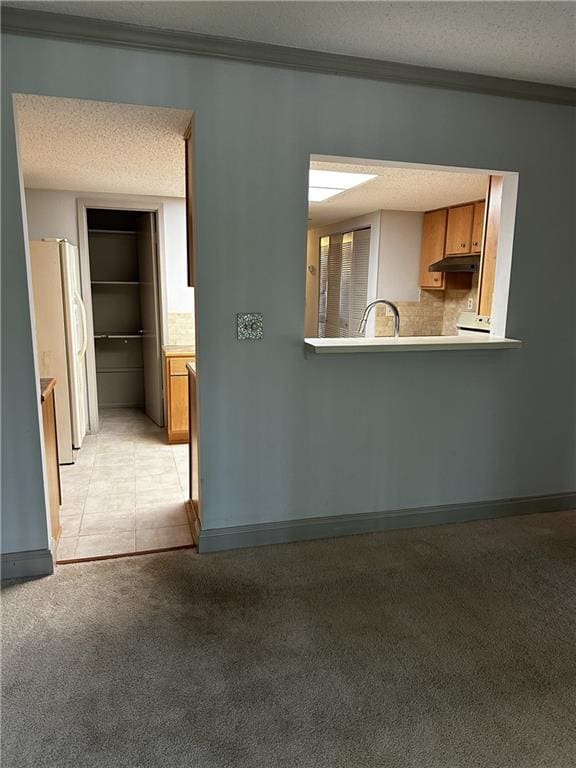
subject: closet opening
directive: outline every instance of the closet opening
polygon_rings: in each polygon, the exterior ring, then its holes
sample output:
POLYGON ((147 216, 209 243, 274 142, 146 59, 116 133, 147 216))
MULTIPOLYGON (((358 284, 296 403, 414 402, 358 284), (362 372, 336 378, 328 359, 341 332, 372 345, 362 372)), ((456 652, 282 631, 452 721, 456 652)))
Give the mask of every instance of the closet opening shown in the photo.
POLYGON ((117 409, 117 417, 122 416, 124 409, 141 411, 159 427, 164 427, 164 411, 161 344, 162 335, 162 319, 160 309, 159 268, 157 252, 157 224, 155 212, 100 209, 86 209, 88 243, 89 268, 95 359, 95 373, 98 421, 111 409, 117 409))

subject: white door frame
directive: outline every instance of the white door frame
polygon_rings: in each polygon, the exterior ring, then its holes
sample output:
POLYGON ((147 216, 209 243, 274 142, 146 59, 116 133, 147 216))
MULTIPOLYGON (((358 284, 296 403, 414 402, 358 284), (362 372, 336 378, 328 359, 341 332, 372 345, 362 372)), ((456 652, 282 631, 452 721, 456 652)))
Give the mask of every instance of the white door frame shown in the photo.
MULTIPOLYGON (((167 306, 167 283, 166 279, 164 205, 162 201, 149 198, 144 199, 133 196, 102 195, 97 197, 77 199, 78 243, 82 292, 87 314, 88 343, 86 353, 88 409, 88 425, 90 434, 97 434, 99 426, 98 401, 92 303, 87 216, 87 209, 101 209, 154 212, 157 220, 157 239, 156 248, 158 263, 160 314, 160 346, 167 344, 168 315, 167 306)), ((165 384, 163 380, 163 391, 165 391, 165 384)))

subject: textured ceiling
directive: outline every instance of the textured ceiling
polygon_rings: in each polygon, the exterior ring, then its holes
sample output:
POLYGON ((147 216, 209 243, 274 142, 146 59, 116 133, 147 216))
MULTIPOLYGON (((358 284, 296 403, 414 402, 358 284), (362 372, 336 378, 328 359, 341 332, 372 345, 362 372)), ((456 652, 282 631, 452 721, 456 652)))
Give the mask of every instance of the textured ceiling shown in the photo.
MULTIPOLYGON (((18 94, 15 99, 17 113, 21 156, 25 186, 29 188, 183 197, 185 188, 182 138, 191 116, 189 111, 81 100, 18 94)), ((311 224, 316 226, 356 216, 379 209, 422 211, 483 197, 488 177, 477 174, 444 172, 314 160, 311 167, 323 170, 338 170, 375 174, 377 178, 322 203, 309 205, 311 224)))
POLYGON ((191 118, 191 112, 175 109, 153 108, 93 101, 24 95, 17 95, 15 99, 18 119, 19 137, 25 187, 35 188, 183 197, 185 193, 183 134, 191 118))
POLYGON ((376 178, 321 203, 310 203, 309 208, 309 226, 317 227, 380 210, 424 211, 484 198, 488 183, 488 175, 482 174, 394 167, 385 167, 377 165, 311 161, 310 167, 314 169, 376 174, 376 178))
POLYGON ((5 5, 112 20, 146 26, 194 32, 441 68, 562 85, 576 85, 576 4, 569 2, 301 2, 61 2, 4 2, 5 5))

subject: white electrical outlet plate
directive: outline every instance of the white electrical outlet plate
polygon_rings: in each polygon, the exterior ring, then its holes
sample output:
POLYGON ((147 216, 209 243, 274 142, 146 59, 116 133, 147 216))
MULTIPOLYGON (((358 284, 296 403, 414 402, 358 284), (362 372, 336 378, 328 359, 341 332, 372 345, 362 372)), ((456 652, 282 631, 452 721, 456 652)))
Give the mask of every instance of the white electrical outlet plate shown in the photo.
POLYGON ((467 309, 469 310, 473 310, 474 308, 474 302, 473 298, 468 298, 467 303, 467 309))

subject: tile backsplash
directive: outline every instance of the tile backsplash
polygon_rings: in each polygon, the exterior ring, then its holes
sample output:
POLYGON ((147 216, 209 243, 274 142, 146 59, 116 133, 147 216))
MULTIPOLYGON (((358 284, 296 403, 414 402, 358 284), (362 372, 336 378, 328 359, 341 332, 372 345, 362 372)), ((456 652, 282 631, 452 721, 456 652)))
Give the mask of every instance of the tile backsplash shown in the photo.
POLYGON ((442 335, 457 335, 458 331, 456 324, 460 314, 468 309, 468 298, 473 299, 473 305, 472 309, 476 311, 476 299, 478 288, 479 276, 476 272, 472 277, 472 285, 468 288, 459 288, 447 286, 444 292, 444 307, 442 331, 442 335))
POLYGON ((168 344, 180 346, 195 346, 195 326, 193 313, 168 313, 168 344))
MULTIPOLYGON (((448 279, 445 290, 421 290, 419 301, 403 301, 395 302, 399 310, 401 321, 400 336, 420 336, 457 335, 458 331, 456 325, 459 315, 468 308, 468 299, 473 299, 473 309, 475 309, 478 286, 478 275, 474 274, 471 284, 465 285, 462 279, 448 279)), ((393 317, 387 314, 385 305, 380 305, 377 309, 375 332, 375 336, 388 336, 393 334, 393 317)))
MULTIPOLYGON (((395 302, 399 310, 401 323, 400 336, 417 336, 442 335, 444 301, 443 292, 437 291, 421 291, 420 301, 403 301, 395 302)), ((375 336, 393 336, 393 317, 386 314, 386 305, 379 305, 377 309, 375 336)))

